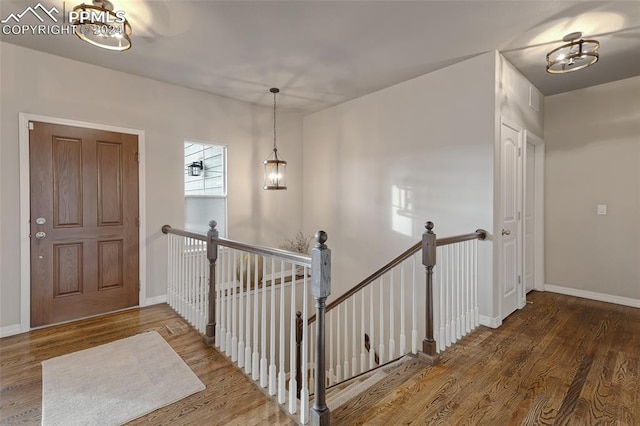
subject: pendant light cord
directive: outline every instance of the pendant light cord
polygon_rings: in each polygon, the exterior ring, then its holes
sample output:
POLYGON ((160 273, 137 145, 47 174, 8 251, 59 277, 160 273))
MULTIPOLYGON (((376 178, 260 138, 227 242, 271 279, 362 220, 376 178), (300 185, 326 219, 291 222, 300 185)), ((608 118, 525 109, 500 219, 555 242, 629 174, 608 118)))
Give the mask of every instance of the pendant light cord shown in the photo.
POLYGON ((273 103, 274 103, 273 111, 274 109, 273 116, 273 148, 274 152, 277 152, 276 137, 276 100, 277 92, 273 93, 274 99, 273 103))

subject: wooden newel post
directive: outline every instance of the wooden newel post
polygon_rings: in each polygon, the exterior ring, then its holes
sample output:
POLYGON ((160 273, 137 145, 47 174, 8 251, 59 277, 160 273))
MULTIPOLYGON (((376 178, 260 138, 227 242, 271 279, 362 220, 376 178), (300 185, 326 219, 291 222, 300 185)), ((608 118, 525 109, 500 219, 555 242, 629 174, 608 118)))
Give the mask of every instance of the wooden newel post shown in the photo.
POLYGON ((433 289, 433 269, 436 264, 436 235, 433 231, 434 226, 433 222, 428 221, 425 226, 426 230, 423 235, 422 242, 422 250, 423 264, 426 268, 426 301, 425 305, 426 323, 426 335, 423 341, 423 353, 428 356, 432 362, 436 360, 436 343, 434 339, 434 329, 433 314, 434 310, 433 289))
POLYGON ((316 301, 316 343, 315 347, 316 353, 316 366, 315 370, 316 374, 315 387, 314 404, 310 413, 310 422, 312 426, 330 425, 330 411, 326 404, 326 380, 325 343, 325 316, 326 300, 331 292, 331 252, 325 243, 327 239, 327 234, 323 231, 319 231, 314 235, 317 243, 311 252, 312 268, 312 276, 311 291, 312 295, 316 301))
POLYGON ((218 254, 218 246, 215 240, 219 235, 217 228, 216 230, 217 223, 214 219, 209 222, 209 230, 207 234, 207 240, 206 244, 207 252, 207 256, 209 263, 209 294, 208 301, 209 305, 208 314, 208 323, 206 329, 205 341, 209 346, 215 342, 216 332, 216 262, 218 254))

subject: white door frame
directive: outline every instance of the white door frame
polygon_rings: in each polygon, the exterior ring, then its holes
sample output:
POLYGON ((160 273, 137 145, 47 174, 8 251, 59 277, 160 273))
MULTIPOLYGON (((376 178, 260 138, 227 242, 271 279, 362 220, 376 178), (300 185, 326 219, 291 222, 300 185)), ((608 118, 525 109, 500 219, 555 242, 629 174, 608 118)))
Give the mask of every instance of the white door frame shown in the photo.
MULTIPOLYGON (((530 131, 524 129, 524 146, 523 150, 524 154, 523 163, 526 168, 526 144, 530 143, 535 146, 535 168, 534 199, 535 228, 534 241, 534 290, 540 291, 544 291, 544 193, 545 141, 530 131)), ((523 192, 526 188, 526 170, 523 170, 523 192)), ((523 211, 526 211, 526 197, 523 197, 523 211)), ((523 263, 526 259, 524 257, 524 245, 523 248, 523 263)), ((525 230, 523 220, 523 236, 525 230)))
POLYGON ((20 299, 21 320, 20 325, 20 332, 26 332, 30 330, 30 231, 30 169, 29 146, 29 121, 33 121, 116 132, 137 135, 138 139, 139 165, 138 171, 139 189, 139 279, 140 283, 139 296, 139 306, 146 306, 146 247, 145 174, 145 130, 134 129, 46 116, 19 112, 19 150, 20 172, 20 281, 21 288, 20 299))

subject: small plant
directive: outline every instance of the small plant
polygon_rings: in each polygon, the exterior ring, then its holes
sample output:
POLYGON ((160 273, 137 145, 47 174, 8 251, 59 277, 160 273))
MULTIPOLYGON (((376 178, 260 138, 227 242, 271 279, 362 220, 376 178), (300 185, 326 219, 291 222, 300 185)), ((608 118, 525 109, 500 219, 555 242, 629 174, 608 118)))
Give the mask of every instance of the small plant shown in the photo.
POLYGON ((313 237, 306 235, 299 231, 292 240, 286 240, 284 244, 280 246, 281 249, 297 253, 309 254, 311 244, 313 237))

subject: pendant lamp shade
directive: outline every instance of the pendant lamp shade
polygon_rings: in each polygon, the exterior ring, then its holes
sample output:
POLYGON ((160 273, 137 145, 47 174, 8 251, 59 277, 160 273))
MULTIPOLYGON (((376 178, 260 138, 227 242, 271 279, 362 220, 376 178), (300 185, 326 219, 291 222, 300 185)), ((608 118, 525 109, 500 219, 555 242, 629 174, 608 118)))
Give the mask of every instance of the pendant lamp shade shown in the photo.
POLYGON ((276 88, 271 88, 270 91, 273 95, 273 148, 269 157, 263 161, 264 167, 264 190, 287 190, 286 175, 286 169, 287 163, 278 153, 276 135, 276 97, 280 90, 276 88))

